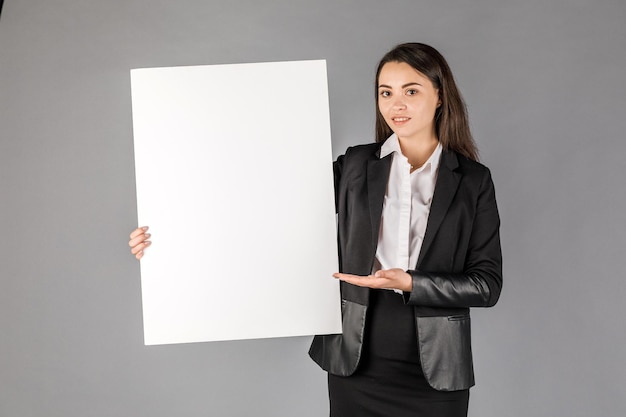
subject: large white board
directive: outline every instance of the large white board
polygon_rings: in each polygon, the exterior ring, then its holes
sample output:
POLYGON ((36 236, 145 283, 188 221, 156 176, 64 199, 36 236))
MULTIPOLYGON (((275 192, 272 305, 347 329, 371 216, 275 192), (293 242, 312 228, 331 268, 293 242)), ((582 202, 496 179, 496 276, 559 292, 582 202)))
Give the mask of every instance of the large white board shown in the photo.
POLYGON ((153 243, 141 261, 142 292, 145 344, 161 344, 341 333, 339 289, 331 274, 338 270, 327 81, 325 60, 307 61, 137 69, 131 71, 132 99, 138 215, 139 225, 149 225, 153 243))

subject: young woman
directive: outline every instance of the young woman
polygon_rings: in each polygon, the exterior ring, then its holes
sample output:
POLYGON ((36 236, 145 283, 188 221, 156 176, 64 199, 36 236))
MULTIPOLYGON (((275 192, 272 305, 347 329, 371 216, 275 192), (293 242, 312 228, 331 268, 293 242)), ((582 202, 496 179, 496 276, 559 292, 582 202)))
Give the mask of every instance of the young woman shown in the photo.
MULTIPOLYGON (((381 59, 376 76, 376 143, 349 148, 334 164, 340 264, 340 272, 333 275, 341 281, 343 328, 342 335, 321 335, 314 338, 309 354, 328 374, 331 417, 403 416, 454 417, 467 415, 469 389, 474 383, 471 348, 469 307, 492 307, 499 298, 502 282, 499 218, 489 169, 477 162, 477 149, 470 133, 465 106, 445 59, 432 47, 416 42, 396 46, 381 59)), ((150 243, 146 228, 138 228, 131 235, 132 252, 139 260, 150 243)))

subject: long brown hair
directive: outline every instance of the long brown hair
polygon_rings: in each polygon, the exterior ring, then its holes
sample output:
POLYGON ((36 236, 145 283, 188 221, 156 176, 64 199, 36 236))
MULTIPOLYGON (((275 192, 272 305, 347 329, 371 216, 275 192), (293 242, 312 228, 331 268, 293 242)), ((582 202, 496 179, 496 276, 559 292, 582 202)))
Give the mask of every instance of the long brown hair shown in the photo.
POLYGON ((385 140, 393 133, 392 129, 388 126, 378 108, 378 87, 379 77, 382 67, 389 62, 401 62, 409 65, 427 77, 439 92, 439 96, 442 103, 437 109, 435 115, 435 132, 444 149, 452 150, 473 160, 478 160, 478 150, 470 131, 466 106, 460 92, 457 87, 450 69, 444 57, 433 47, 419 43, 404 43, 395 47, 382 58, 377 68, 375 88, 376 92, 376 141, 381 142, 385 140))

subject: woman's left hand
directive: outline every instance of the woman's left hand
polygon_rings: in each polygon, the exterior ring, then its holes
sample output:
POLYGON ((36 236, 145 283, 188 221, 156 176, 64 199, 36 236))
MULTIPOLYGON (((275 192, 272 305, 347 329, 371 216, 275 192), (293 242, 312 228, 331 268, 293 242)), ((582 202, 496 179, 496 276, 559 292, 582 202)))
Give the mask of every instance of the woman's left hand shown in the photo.
POLYGON ((378 289, 395 289, 408 292, 412 291, 412 276, 400 268, 392 268, 394 269, 380 270, 372 275, 364 276, 340 273, 333 274, 334 277, 354 285, 378 289))

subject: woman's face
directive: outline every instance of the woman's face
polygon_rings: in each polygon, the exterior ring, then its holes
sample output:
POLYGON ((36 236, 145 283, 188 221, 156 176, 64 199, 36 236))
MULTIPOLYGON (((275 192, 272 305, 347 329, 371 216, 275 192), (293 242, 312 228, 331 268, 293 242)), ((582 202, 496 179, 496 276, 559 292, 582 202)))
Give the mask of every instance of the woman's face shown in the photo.
POLYGON ((401 139, 436 139, 434 124, 435 112, 440 103, 438 90, 426 76, 416 70, 408 64, 403 62, 388 62, 382 67, 378 80, 378 108, 389 127, 401 139))

